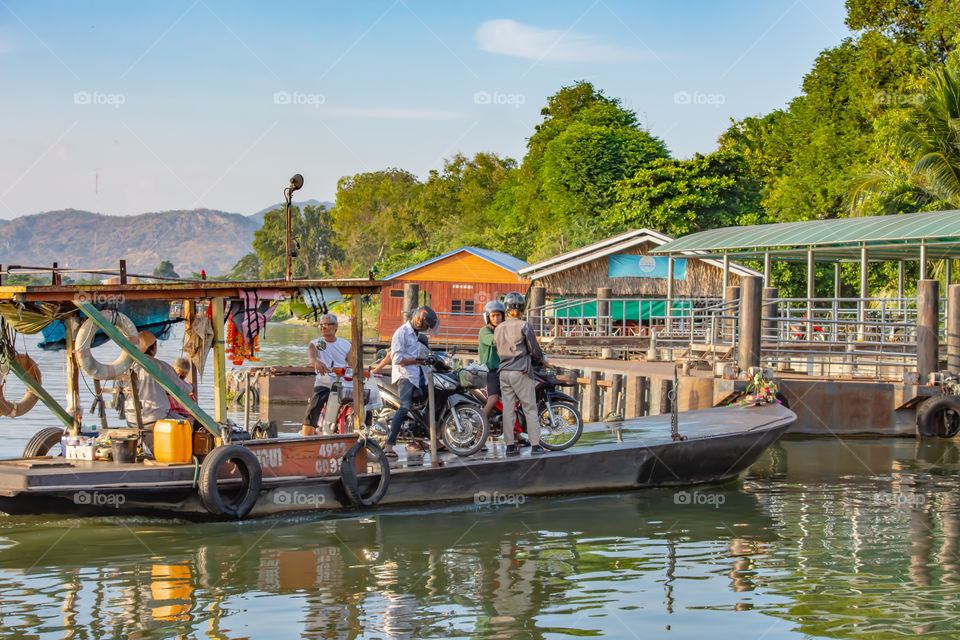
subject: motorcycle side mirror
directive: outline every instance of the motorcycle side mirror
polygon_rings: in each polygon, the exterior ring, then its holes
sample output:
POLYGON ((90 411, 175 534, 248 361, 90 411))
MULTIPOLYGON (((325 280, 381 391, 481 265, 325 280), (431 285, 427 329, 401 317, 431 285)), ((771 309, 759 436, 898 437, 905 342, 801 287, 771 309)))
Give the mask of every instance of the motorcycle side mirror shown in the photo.
POLYGON ((457 350, 457 346, 455 345, 450 352, 450 355, 453 356, 456 354, 457 350))

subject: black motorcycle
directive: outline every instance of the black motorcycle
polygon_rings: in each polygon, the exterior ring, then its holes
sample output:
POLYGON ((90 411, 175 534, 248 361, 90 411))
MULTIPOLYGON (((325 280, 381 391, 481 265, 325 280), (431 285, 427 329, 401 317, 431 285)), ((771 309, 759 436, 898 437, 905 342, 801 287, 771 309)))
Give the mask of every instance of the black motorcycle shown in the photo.
MULTIPOLYGON (((473 455, 483 447, 489 434, 489 424, 483 411, 483 404, 462 386, 458 373, 454 369, 452 357, 444 352, 435 352, 425 358, 425 364, 431 371, 434 386, 435 418, 439 439, 448 450, 461 456, 473 455)), ((410 409, 401 428, 400 437, 413 440, 428 440, 430 436, 428 401, 427 395, 415 389, 410 409)), ((399 408, 399 389, 387 378, 380 378, 378 385, 383 406, 373 413, 373 430, 383 436, 389 434, 393 417, 399 408)))

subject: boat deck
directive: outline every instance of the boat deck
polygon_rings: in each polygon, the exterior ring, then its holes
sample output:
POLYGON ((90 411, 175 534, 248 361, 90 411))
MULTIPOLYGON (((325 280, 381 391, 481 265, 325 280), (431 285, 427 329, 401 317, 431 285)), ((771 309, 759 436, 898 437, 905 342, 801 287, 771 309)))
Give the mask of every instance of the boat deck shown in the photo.
MULTIPOLYGON (((420 503, 435 500, 461 500, 510 491, 533 495, 680 485, 725 481, 742 472, 797 419, 791 411, 779 405, 758 406, 717 408, 680 414, 680 434, 686 438, 675 442, 670 435, 670 415, 653 416, 620 422, 587 424, 579 442, 568 450, 534 455, 525 447, 519 455, 506 456, 503 442, 488 442, 488 450, 466 458, 440 452, 438 465, 431 465, 429 453, 408 453, 405 446, 397 447, 399 458, 391 462, 390 486, 380 504, 420 503)), ((79 513, 83 514, 156 513, 186 517, 208 517, 194 487, 198 469, 194 464, 118 463, 43 458, 0 460, 0 510, 9 513, 79 513)), ((351 506, 338 475, 270 475, 265 465, 262 490, 251 515, 258 516, 292 511, 341 509, 351 506)), ((360 489, 369 493, 379 480, 379 472, 360 476, 360 489)), ((322 437, 289 439, 305 446, 311 441, 330 442, 322 437)))

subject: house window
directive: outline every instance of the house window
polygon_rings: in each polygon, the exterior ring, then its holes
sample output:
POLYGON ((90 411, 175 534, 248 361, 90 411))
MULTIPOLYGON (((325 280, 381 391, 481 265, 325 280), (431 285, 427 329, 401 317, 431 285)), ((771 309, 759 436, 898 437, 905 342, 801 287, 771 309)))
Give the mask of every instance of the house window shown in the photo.
POLYGON ((459 300, 452 300, 451 303, 451 312, 454 313, 461 313, 461 301, 459 300))
POLYGON ((463 312, 470 314, 474 313, 474 300, 466 300, 463 304, 463 312))
POLYGON ((390 292, 390 297, 395 298, 403 298, 404 294, 403 290, 401 289, 392 289, 390 292))

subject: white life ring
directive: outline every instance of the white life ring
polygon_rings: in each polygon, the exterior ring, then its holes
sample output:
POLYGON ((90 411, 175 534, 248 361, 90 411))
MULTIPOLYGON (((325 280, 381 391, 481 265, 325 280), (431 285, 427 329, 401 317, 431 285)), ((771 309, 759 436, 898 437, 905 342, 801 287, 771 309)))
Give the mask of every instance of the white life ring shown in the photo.
MULTIPOLYGON (((115 379, 123 375, 130 368, 133 363, 132 357, 124 351, 113 363, 103 365, 92 356, 91 346, 98 327, 91 319, 87 319, 81 327, 77 335, 75 351, 79 365, 86 374, 96 379, 103 380, 115 379)), ((138 332, 133 322, 125 315, 121 313, 116 313, 112 323, 135 345, 137 344, 138 332)))
MULTIPOLYGON (((11 402, 7 401, 3 394, 3 383, 5 379, 0 382, 0 415, 11 417, 18 417, 24 415, 36 405, 38 398, 33 392, 27 389, 20 401, 16 402, 11 402)), ((40 369, 34 360, 25 354, 18 354, 14 356, 17 362, 38 384, 42 384, 42 379, 40 369)))

